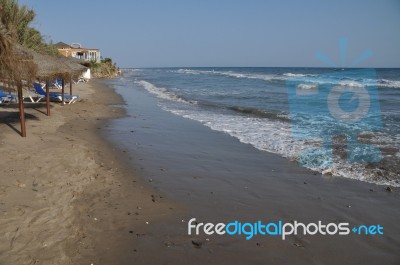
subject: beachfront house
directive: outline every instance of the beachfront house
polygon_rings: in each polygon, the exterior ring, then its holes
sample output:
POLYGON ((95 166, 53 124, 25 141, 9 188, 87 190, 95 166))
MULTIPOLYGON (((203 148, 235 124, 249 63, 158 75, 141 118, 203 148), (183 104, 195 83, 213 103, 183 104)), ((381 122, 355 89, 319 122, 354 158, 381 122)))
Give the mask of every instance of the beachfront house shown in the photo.
POLYGON ((85 48, 79 43, 74 43, 70 45, 67 44, 63 42, 60 42, 56 44, 55 45, 62 56, 68 57, 72 57, 86 61, 91 61, 100 62, 101 59, 100 54, 100 50, 96 48, 85 48))

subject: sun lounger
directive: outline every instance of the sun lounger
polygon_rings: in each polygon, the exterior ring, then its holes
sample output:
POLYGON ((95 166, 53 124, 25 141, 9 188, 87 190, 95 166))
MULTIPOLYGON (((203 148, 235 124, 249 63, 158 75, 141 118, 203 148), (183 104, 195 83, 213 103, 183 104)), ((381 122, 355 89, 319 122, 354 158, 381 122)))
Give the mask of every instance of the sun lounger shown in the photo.
MULTIPOLYGON (((64 94, 64 101, 69 104, 75 103, 80 97, 77 95, 72 95, 64 94)), ((45 90, 42 87, 39 83, 34 83, 34 88, 37 94, 45 98, 46 94, 45 90)), ((62 100, 62 95, 61 93, 57 93, 51 92, 49 95, 51 101, 61 102, 62 100)))
MULTIPOLYGON (((9 104, 12 102, 18 102, 18 98, 17 95, 6 93, 0 90, 0 104, 9 104)), ((24 95, 23 96, 23 100, 29 99, 31 103, 36 103, 43 99, 44 97, 40 95, 37 95, 37 94, 33 96, 32 95, 28 93, 28 96, 24 95)))
POLYGON ((74 80, 75 79, 71 80, 75 83, 73 84, 77 84, 81 82, 83 83, 87 83, 88 81, 88 80, 82 77, 78 78, 80 79, 74 80))
POLYGON ((24 101, 27 97, 30 101, 30 103, 39 103, 37 102, 45 101, 45 96, 41 95, 40 95, 36 93, 37 94, 33 95, 29 94, 28 96, 24 96, 24 101))
POLYGON ((11 94, 7 94, 2 91, 0 91, 0 104, 11 103, 13 101, 17 102, 18 100, 16 95, 11 94))
POLYGON ((50 85, 56 87, 58 89, 62 89, 62 81, 58 79, 50 83, 50 85))

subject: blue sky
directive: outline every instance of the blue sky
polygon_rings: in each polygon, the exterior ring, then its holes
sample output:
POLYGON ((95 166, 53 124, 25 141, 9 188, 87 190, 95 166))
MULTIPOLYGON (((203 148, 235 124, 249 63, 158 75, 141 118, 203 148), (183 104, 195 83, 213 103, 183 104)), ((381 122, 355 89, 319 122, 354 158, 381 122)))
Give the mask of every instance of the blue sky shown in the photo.
POLYGON ((372 49, 373 55, 358 66, 363 67, 400 67, 400 0, 360 0, 348 1, 344 0, 328 1, 314 0, 294 1, 229 0, 139 0, 127 1, 117 0, 109 1, 87 0, 52 1, 38 0, 20 0, 20 4, 25 4, 36 11, 37 17, 33 25, 54 42, 62 41, 68 43, 78 42, 87 47, 100 47, 103 57, 111 57, 122 67, 221 66, 327 66, 315 58, 316 51, 322 51, 340 65, 339 39, 345 36, 348 40, 347 62, 344 66, 349 65, 366 49, 372 49))

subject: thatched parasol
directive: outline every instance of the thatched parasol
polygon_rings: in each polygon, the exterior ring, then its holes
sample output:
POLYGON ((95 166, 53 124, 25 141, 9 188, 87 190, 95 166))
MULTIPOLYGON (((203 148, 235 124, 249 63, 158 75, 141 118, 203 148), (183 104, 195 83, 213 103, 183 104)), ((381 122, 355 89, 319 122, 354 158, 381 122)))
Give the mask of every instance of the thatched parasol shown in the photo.
POLYGON ((70 69, 69 67, 58 58, 53 56, 42 54, 32 51, 28 51, 33 57, 33 62, 37 65, 38 69, 36 75, 37 78, 43 80, 59 78, 67 77, 69 75, 70 69))
POLYGON ((79 75, 87 69, 84 65, 79 64, 77 60, 68 58, 62 58, 38 53, 18 45, 14 45, 0 56, 0 80, 6 80, 17 84, 21 125, 21 134, 24 138, 26 135, 25 120, 23 100, 22 89, 22 80, 27 81, 29 84, 34 78, 46 81, 46 95, 47 115, 50 115, 49 86, 49 81, 53 79, 60 78, 62 79, 62 102, 64 105, 64 81, 67 77, 70 81, 70 92, 72 95, 72 76, 79 75))
POLYGON ((33 51, 28 51, 33 57, 33 62, 37 65, 38 69, 36 76, 37 78, 42 80, 46 80, 46 95, 47 111, 47 115, 50 115, 49 90, 49 80, 53 79, 62 78, 62 104, 64 105, 65 80, 69 78, 70 84, 70 93, 72 96, 72 76, 79 75, 87 69, 86 67, 79 64, 80 60, 76 60, 71 58, 60 57, 56 57, 48 55, 41 54, 33 51))
POLYGON ((47 115, 50 116, 50 108, 49 85, 49 81, 53 79, 62 78, 63 82, 62 97, 62 102, 64 105, 64 79, 69 77, 71 70, 71 68, 65 63, 60 58, 48 55, 38 53, 33 51, 28 51, 32 54, 34 63, 38 66, 38 70, 36 76, 38 79, 46 81, 46 95, 47 115))
POLYGON ((69 67, 70 71, 69 79, 70 85, 70 95, 72 95, 72 89, 73 83, 72 78, 75 76, 79 76, 89 68, 81 64, 82 63, 84 62, 82 60, 70 57, 61 57, 60 60, 69 67))
POLYGON ((37 65, 33 61, 33 55, 26 50, 20 46, 13 46, 8 52, 0 61, 0 76, 1 80, 8 80, 17 82, 23 80, 29 81, 33 79, 36 75, 37 71, 37 65))
POLYGON ((31 81, 35 76, 37 71, 37 67, 33 61, 33 56, 28 52, 23 49, 19 46, 9 46, 7 53, 3 53, 0 62, 0 77, 2 81, 7 81, 15 83, 17 84, 18 101, 21 125, 21 133, 22 137, 26 137, 25 117, 24 110, 23 98, 22 89, 22 80, 31 81))
POLYGON ((82 63, 84 62, 82 60, 70 57, 61 57, 60 60, 69 67, 71 76, 78 76, 80 75, 88 69, 89 68, 81 64, 82 63))
POLYGON ((22 90, 22 80, 27 81, 29 84, 34 78, 46 81, 46 95, 47 115, 50 115, 49 86, 49 81, 58 78, 62 78, 63 82, 62 97, 62 101, 64 104, 64 79, 71 78, 72 75, 80 73, 87 69, 84 66, 76 65, 76 63, 65 59, 38 53, 20 46, 14 46, 13 51, 2 57, 0 61, 0 79, 10 81, 17 84, 21 125, 21 134, 24 138, 26 135, 25 120, 22 90))

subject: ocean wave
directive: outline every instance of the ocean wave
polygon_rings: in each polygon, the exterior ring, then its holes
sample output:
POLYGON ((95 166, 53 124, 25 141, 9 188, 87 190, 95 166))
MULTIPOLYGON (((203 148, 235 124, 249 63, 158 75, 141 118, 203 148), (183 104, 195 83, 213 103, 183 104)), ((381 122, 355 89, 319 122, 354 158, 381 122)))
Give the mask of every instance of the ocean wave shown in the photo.
POLYGON ((279 77, 275 75, 257 74, 252 74, 242 73, 230 71, 224 71, 204 70, 183 69, 180 69, 175 72, 179 73, 190 74, 195 75, 208 74, 225 76, 237 78, 256 79, 268 81, 273 79, 277 79, 284 80, 284 78, 279 78, 279 77))
MULTIPOLYGON (((354 87, 369 87, 373 86, 393 88, 400 88, 400 80, 376 79, 378 80, 368 79, 354 79, 344 76, 340 79, 337 77, 333 77, 321 75, 311 74, 294 73, 274 74, 253 74, 230 71, 206 70, 184 69, 180 69, 175 72, 180 73, 198 75, 204 74, 211 75, 218 75, 236 78, 241 78, 262 80, 267 81, 285 81, 289 80, 293 81, 306 82, 311 85, 336 85, 354 87)), ((303 89, 308 89, 306 85, 303 89)))
POLYGON ((231 77, 239 78, 256 79, 268 81, 273 80, 287 80, 288 78, 313 77, 317 76, 318 75, 310 74, 301 74, 285 73, 281 75, 282 74, 254 74, 230 71, 201 70, 189 69, 180 69, 175 72, 180 73, 197 75, 204 74, 210 74, 221 75, 231 77))
POLYGON ((238 78, 257 79, 259 80, 270 81, 274 79, 284 80, 275 75, 257 74, 248 74, 229 72, 220 72, 221 75, 223 75, 238 78))
POLYGON ((355 87, 360 88, 366 86, 361 83, 353 81, 340 81, 342 82, 338 82, 339 87, 340 86, 355 87))
POLYGON ((383 79, 379 79, 376 81, 377 85, 378 86, 382 87, 395 88, 400 88, 400 80, 391 80, 383 79))
POLYGON ((235 106, 230 106, 226 108, 242 114, 249 115, 262 118, 267 118, 271 120, 279 120, 285 122, 289 122, 290 120, 288 116, 288 115, 280 113, 276 113, 258 109, 254 108, 243 107, 235 106))
POLYGON ((180 69, 175 72, 179 73, 190 74, 196 75, 210 73, 213 71, 204 71, 198 70, 184 69, 180 69))
POLYGON ((307 83, 309 84, 301 84, 297 85, 297 88, 307 90, 314 89, 318 88, 318 84, 311 84, 307 83))
POLYGON ((376 79, 363 79, 359 80, 349 80, 338 82, 338 86, 339 85, 354 87, 379 87, 396 88, 400 88, 400 81, 398 80, 377 79, 376 79))
POLYGON ((255 79, 260 80, 268 81, 275 80, 280 81, 284 81, 290 78, 293 79, 307 77, 315 77, 318 75, 308 74, 301 74, 285 73, 281 75, 282 74, 267 74, 243 73, 231 71, 215 71, 195 70, 181 69, 181 73, 200 74, 213 74, 220 75, 237 78, 255 79))
MULTIPOLYGON (((134 82, 159 98, 159 103, 162 108, 181 116, 198 121, 214 130, 224 132, 258 149, 278 154, 291 160, 298 161, 307 167, 320 172, 329 168, 335 176, 341 176, 382 185, 400 186, 400 174, 397 166, 400 158, 400 135, 391 136, 398 123, 397 117, 394 112, 395 107, 389 109, 391 121, 385 120, 385 124, 390 124, 390 131, 385 127, 379 134, 368 124, 350 124, 344 124, 338 129, 330 124, 335 124, 334 118, 316 112, 311 115, 301 113, 297 115, 277 114, 278 110, 287 111, 271 100, 275 95, 275 90, 271 92, 265 89, 265 83, 245 82, 246 87, 241 84, 232 85, 233 79, 225 80, 221 76, 216 80, 211 79, 209 75, 225 76, 236 78, 271 80, 280 80, 284 82, 291 82, 305 93, 310 92, 318 88, 322 89, 337 85, 352 87, 370 87, 374 86, 383 87, 400 87, 400 81, 389 79, 375 79, 365 76, 360 77, 330 74, 314 76, 290 73, 280 74, 259 71, 245 72, 240 69, 236 71, 229 71, 222 69, 215 71, 208 69, 170 69, 169 72, 196 75, 207 75, 204 81, 204 85, 191 86, 189 82, 197 76, 190 77, 185 76, 180 88, 171 88, 176 82, 170 82, 167 89, 143 80, 134 82), (336 135, 339 129, 344 132, 348 130, 357 132, 360 143, 370 144, 382 150, 382 155, 386 161, 377 163, 350 163, 346 158, 347 147, 343 145, 333 151, 335 158, 331 158, 332 152, 323 147, 322 140, 325 135, 336 135), (294 140, 294 125, 300 127, 295 133, 298 138, 294 140), (189 98, 197 99, 196 104, 185 104, 191 102, 189 98), (334 161, 332 164, 326 163, 330 158, 334 161), (363 135, 362 132, 370 132, 370 135, 363 135), (273 111, 266 110, 262 107, 273 109, 273 111), (223 81, 229 81, 225 87, 223 81), (275 109, 276 104, 280 107, 275 109)), ((353 151, 352 155, 362 157, 365 149, 353 151)), ((382 93, 395 91, 395 89, 382 89, 382 93)), ((138 75, 128 76, 132 79, 139 78, 138 75)), ((158 84, 163 84, 162 79, 157 79, 158 84)), ((174 78, 182 78, 174 73, 174 78)), ((284 83, 280 83, 277 87, 281 88, 284 83)))
POLYGON ((294 78, 292 77, 311 77, 316 76, 318 75, 310 74, 300 74, 288 73, 284 73, 283 76, 294 78))
POLYGON ((202 111, 186 109, 180 109, 164 106, 164 109, 182 117, 198 121, 210 128, 214 130, 226 133, 238 139, 243 143, 250 144, 260 150, 278 154, 291 160, 299 162, 304 166, 321 173, 329 168, 334 176, 339 176, 381 185, 388 185, 400 187, 400 181, 399 176, 388 176, 382 173, 380 169, 367 167, 366 163, 351 163, 338 157, 334 159, 334 163, 330 164, 332 153, 327 149, 322 147, 322 140, 317 138, 312 138, 301 140, 294 140, 292 136, 292 129, 290 123, 274 119, 216 113, 211 111, 202 111), (324 163, 319 163, 316 159, 317 158, 324 163))
MULTIPOLYGON (((326 163, 333 154, 323 148, 322 141, 323 137, 319 137, 320 128, 331 128, 326 124, 333 122, 315 114, 312 118, 274 113, 251 106, 260 106, 255 104, 242 104, 249 107, 234 106, 240 97, 254 96, 250 93, 240 93, 236 95, 234 93, 241 90, 226 89, 222 90, 206 87, 203 93, 209 93, 195 98, 199 101, 190 101, 182 95, 193 95, 194 91, 190 90, 170 88, 173 84, 166 88, 158 86, 147 81, 137 79, 134 83, 161 99, 159 103, 162 108, 183 117, 198 121, 214 130, 224 132, 238 139, 244 143, 253 145, 257 149, 278 154, 291 160, 296 161, 307 167, 320 172, 328 168, 332 170, 333 175, 345 177, 382 185, 390 185, 400 187, 400 178, 399 171, 396 167, 396 161, 400 161, 400 134, 393 138, 386 132, 379 133, 357 127, 358 131, 371 131, 371 135, 360 135, 359 139, 364 140, 382 150, 382 155, 386 160, 380 164, 352 163, 341 157, 334 151, 333 163, 326 163), (293 139, 293 124, 311 125, 295 134, 301 135, 303 140, 293 139), (213 102, 208 102, 219 97, 224 99, 213 102), (225 100, 226 95, 231 96, 232 100, 225 100), (314 128, 317 132, 313 133, 314 128)), ((178 69, 179 73, 198 75, 207 74, 228 76, 233 78, 264 79, 294 80, 295 85, 306 92, 325 84, 355 87, 364 86, 376 86, 391 87, 399 85, 400 81, 384 79, 350 78, 343 78, 335 76, 288 76, 272 74, 246 73, 235 71, 218 71, 191 69, 178 69)), ((126 76, 132 80, 139 76, 126 76)), ((346 147, 344 147, 338 151, 346 151, 346 147)), ((397 121, 390 123, 395 125, 397 121)), ((355 152, 356 155, 364 156, 355 152)))
POLYGON ((170 91, 169 92, 166 88, 158 87, 151 83, 143 80, 137 81, 136 79, 135 83, 141 86, 147 90, 149 92, 155 95, 159 98, 161 99, 173 101, 190 104, 197 103, 193 101, 188 101, 170 91))

